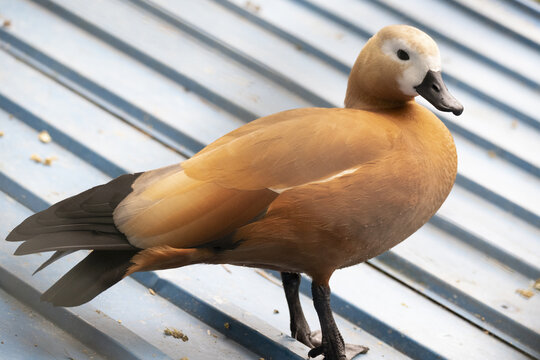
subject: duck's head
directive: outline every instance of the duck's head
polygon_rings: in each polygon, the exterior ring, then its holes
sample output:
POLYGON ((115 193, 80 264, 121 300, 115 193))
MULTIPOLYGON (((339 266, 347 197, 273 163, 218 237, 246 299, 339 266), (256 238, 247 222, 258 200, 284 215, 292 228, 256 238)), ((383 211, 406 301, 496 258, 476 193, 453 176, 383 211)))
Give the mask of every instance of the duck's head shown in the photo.
POLYGON ((423 32, 413 27, 405 25, 391 25, 383 28, 368 41, 355 62, 350 75, 345 103, 346 107, 374 110, 398 107, 411 100, 418 95, 423 97, 439 110, 461 115, 463 107, 448 91, 441 76, 441 62, 438 48, 434 40, 423 32))

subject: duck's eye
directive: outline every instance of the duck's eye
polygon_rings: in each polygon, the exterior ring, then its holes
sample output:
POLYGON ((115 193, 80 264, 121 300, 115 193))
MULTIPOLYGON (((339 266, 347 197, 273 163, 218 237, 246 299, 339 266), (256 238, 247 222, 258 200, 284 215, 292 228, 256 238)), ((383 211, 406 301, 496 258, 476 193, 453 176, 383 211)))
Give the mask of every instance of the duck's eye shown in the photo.
POLYGON ((409 54, 405 51, 401 49, 400 48, 397 52, 398 59, 405 60, 405 61, 410 59, 409 54))

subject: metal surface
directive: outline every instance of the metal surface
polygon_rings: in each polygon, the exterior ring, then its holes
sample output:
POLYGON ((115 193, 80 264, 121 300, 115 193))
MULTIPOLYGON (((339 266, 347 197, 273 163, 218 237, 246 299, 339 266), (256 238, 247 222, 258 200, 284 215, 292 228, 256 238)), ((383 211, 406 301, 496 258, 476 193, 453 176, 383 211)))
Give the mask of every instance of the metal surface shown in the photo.
MULTIPOLYGON (((540 293, 532 285, 540 276, 540 71, 540 12, 536 2, 524 0, 445 1, 353 0, 202 0, 198 1, 130 0, 0 0, 0 26, 0 181, 0 239, 34 211, 121 174, 155 168, 185 159, 219 136, 259 116, 291 108, 310 106, 341 106, 350 67, 367 38, 385 24, 408 23, 427 31, 440 45, 448 87, 465 106, 465 114, 457 118, 436 112, 454 134, 459 156, 459 176, 449 198, 431 222, 393 250, 364 264, 336 272, 331 281, 335 314, 346 341, 367 344, 371 349, 362 359, 515 359, 540 358, 540 293), (49 167, 29 160, 32 153, 57 157, 49 167), (46 129, 54 140, 48 144, 40 143, 36 134, 46 129), (526 299, 515 290, 530 290, 534 296, 526 299)), ((287 308, 277 274, 230 266, 197 266, 132 276, 84 306, 65 309, 39 302, 39 295, 84 254, 67 257, 34 277, 30 276, 47 254, 13 257, 14 245, 0 240, 0 359, 258 359, 304 359, 309 349, 289 337, 287 308), (186 342, 163 335, 165 327, 181 329, 190 338, 186 342)), ((313 329, 318 321, 309 297, 309 279, 302 281, 302 302, 313 329)))

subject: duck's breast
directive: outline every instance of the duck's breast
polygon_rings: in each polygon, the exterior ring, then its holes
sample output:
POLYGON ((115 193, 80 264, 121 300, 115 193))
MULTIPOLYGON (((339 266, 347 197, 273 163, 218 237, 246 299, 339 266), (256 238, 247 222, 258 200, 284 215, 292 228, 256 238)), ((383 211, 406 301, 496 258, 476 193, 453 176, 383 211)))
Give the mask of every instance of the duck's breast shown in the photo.
POLYGON ((336 257, 337 267, 349 266, 366 260, 380 254, 401 242, 413 233, 433 216, 448 194, 452 186, 455 174, 451 175, 454 170, 444 170, 436 168, 447 165, 433 163, 428 159, 418 155, 415 151, 397 150, 386 157, 351 169, 333 177, 285 191, 276 199, 269 210, 269 215, 286 215, 292 222, 296 221, 300 224, 309 223, 326 234, 332 234, 331 239, 323 235, 316 245, 328 249, 326 256, 336 249, 342 254, 344 250, 350 253, 349 257, 336 257), (439 178, 436 174, 448 174, 439 178))

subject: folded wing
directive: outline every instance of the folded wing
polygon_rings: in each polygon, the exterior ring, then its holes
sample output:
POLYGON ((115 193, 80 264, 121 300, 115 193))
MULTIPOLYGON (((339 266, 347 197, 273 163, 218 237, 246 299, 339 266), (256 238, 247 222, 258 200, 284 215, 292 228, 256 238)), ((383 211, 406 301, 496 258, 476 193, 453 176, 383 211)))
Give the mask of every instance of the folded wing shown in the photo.
POLYGON ((126 235, 132 245, 141 248, 167 245, 178 248, 190 248, 204 246, 248 223, 265 211, 278 194, 274 189, 291 188, 329 177, 385 155, 392 148, 398 132, 393 124, 381 118, 362 122, 361 111, 342 109, 301 109, 280 113, 254 121, 224 136, 184 163, 144 173, 132 185, 133 191, 114 210, 114 223, 119 230, 126 235))
POLYGON ((224 236, 253 219, 263 212, 278 194, 266 189, 249 191, 225 188, 214 183, 196 180, 188 177, 181 168, 177 167, 176 171, 163 175, 156 181, 150 181, 156 175, 152 172, 145 173, 133 185, 134 190, 114 211, 114 220, 118 229, 126 235, 132 245, 142 248, 166 245, 178 248, 192 248, 207 244, 224 236))

